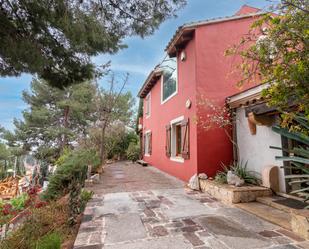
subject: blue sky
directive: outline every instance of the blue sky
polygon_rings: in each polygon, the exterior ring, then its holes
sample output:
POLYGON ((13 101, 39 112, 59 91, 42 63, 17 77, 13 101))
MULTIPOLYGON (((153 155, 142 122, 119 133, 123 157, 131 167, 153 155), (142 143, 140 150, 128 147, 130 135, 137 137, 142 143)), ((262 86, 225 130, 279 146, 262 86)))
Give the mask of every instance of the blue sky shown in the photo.
MULTIPOLYGON (((265 0, 187 0, 187 5, 177 13, 178 18, 170 19, 163 23, 157 31, 151 36, 142 39, 138 37, 131 37, 126 39, 124 43, 128 45, 128 48, 121 51, 115 55, 103 55, 92 59, 97 64, 103 64, 110 60, 112 63, 111 68, 120 76, 128 72, 130 75, 129 81, 125 89, 131 92, 135 96, 149 73, 165 56, 164 49, 178 27, 187 22, 202 20, 212 18, 232 15, 244 4, 250 5, 255 7, 264 8, 270 5, 269 1, 265 0)), ((0 78, 0 124, 6 128, 13 129, 13 117, 22 118, 22 111, 27 107, 21 97, 22 91, 29 89, 32 75, 21 75, 19 78, 12 77, 0 78)), ((102 86, 106 85, 104 78, 100 83, 102 86)))

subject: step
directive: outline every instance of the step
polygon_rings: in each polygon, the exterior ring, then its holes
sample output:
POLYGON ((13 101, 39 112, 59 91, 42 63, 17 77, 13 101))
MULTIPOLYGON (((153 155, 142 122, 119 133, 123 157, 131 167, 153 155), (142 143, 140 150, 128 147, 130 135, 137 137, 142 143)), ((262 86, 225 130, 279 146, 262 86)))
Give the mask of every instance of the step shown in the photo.
POLYGON ((251 202, 247 203, 241 203, 235 204, 235 206, 255 215, 265 220, 282 227, 286 229, 291 230, 291 214, 286 212, 267 205, 263 204, 259 202, 251 202))
POLYGON ((287 207, 283 205, 278 204, 275 202, 273 201, 276 200, 280 199, 283 197, 279 197, 275 196, 276 197, 259 198, 256 199, 256 201, 265 205, 275 208, 284 212, 288 213, 290 212, 290 208, 287 207))
POLYGON ((145 167, 146 166, 148 166, 148 163, 142 160, 138 160, 137 163, 145 167))
POLYGON ((294 210, 300 209, 304 209, 304 208, 307 204, 301 201, 289 198, 278 196, 274 196, 270 197, 259 197, 255 200, 258 202, 267 205, 285 212, 288 213, 292 212, 294 210))

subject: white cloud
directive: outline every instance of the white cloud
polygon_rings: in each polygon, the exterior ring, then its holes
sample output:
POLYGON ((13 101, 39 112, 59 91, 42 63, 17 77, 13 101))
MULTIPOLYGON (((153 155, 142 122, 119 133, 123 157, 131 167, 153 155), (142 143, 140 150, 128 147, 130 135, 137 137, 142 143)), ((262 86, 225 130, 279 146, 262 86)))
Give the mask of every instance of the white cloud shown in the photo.
POLYGON ((140 74, 146 76, 149 74, 152 69, 152 67, 148 65, 129 64, 118 63, 112 63, 111 65, 111 69, 117 71, 121 71, 125 72, 132 73, 140 74))

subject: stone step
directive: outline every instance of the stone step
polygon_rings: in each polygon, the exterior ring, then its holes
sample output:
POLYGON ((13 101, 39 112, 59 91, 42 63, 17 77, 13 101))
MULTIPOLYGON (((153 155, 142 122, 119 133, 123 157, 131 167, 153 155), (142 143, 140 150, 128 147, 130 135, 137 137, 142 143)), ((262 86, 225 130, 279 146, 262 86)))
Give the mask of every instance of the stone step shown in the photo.
POLYGON ((302 209, 307 205, 303 203, 303 202, 289 198, 278 196, 274 196, 270 197, 259 197, 255 200, 258 202, 272 207, 278 209, 287 213, 290 213, 298 209, 302 209), (285 202, 290 202, 290 203, 291 206, 281 204, 285 202), (296 207, 299 206, 298 208, 296 207))
POLYGON ((138 160, 137 163, 145 167, 148 166, 148 163, 142 160, 138 160))
POLYGON ((278 199, 276 198, 282 198, 280 197, 259 197, 255 200, 258 202, 263 204, 277 209, 287 213, 290 213, 291 209, 291 208, 288 207, 277 203, 273 201, 276 200, 278 199))
POLYGON ((248 203, 241 203, 235 204, 235 206, 255 215, 265 220, 275 224, 289 230, 291 230, 291 214, 286 212, 267 205, 263 204, 259 202, 252 202, 248 203))

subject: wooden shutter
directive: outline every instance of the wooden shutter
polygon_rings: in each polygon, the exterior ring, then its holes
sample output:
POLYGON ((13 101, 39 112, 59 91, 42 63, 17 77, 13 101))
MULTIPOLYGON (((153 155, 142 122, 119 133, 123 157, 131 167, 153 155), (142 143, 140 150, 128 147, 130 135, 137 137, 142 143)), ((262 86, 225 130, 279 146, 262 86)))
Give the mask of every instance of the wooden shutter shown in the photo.
POLYGON ((168 125, 166 127, 166 144, 165 148, 166 152, 166 156, 169 157, 171 156, 171 127, 172 126, 168 125))
POLYGON ((148 152, 150 156, 152 153, 152 132, 151 132, 149 133, 148 134, 149 138, 148 145, 148 152))
POLYGON ((189 159, 190 157, 190 139, 189 134, 190 136, 189 129, 189 119, 184 119, 181 124, 182 138, 181 146, 182 152, 182 157, 185 159, 189 159))

